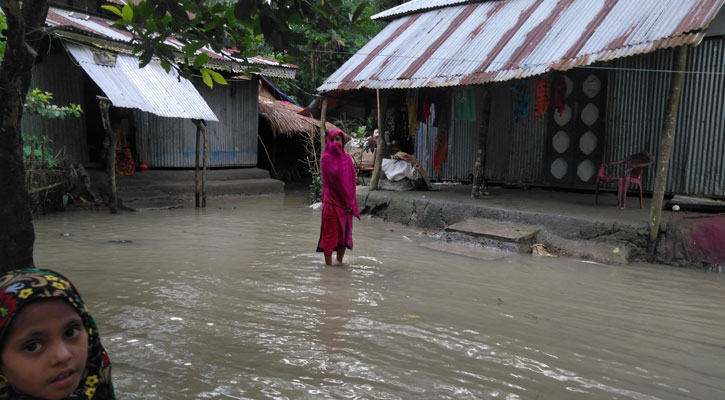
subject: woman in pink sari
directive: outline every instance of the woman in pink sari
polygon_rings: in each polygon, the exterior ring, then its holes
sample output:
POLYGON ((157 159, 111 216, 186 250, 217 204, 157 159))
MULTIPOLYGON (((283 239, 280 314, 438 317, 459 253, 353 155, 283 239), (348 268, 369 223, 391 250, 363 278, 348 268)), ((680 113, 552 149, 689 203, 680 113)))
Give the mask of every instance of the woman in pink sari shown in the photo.
POLYGON ((326 146, 321 159, 321 170, 323 186, 322 199, 322 215, 321 230, 317 250, 324 253, 326 265, 332 265, 332 251, 336 251, 337 261, 342 263, 346 249, 353 249, 352 230, 353 216, 360 218, 356 196, 356 173, 351 157, 343 150, 348 138, 341 129, 333 129, 328 132, 326 146))

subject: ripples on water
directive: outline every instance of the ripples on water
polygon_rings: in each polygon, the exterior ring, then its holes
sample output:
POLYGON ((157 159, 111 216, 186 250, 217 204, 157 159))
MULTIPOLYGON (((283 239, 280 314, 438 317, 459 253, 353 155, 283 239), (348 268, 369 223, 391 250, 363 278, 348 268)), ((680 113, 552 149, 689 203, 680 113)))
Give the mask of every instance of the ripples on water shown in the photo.
POLYGON ((68 274, 82 292, 101 329, 102 336, 114 363, 114 380, 119 398, 202 399, 366 398, 371 399, 724 399, 725 393, 725 286, 721 275, 661 266, 607 266, 571 260, 514 256, 491 262, 436 252, 416 245, 425 240, 416 229, 364 218, 355 224, 355 250, 347 255, 345 266, 325 267, 321 254, 315 253, 320 214, 309 210, 300 196, 281 197, 251 197, 232 203, 213 203, 205 210, 188 209, 112 215, 98 212, 77 212, 49 215, 36 222, 36 264, 68 274))

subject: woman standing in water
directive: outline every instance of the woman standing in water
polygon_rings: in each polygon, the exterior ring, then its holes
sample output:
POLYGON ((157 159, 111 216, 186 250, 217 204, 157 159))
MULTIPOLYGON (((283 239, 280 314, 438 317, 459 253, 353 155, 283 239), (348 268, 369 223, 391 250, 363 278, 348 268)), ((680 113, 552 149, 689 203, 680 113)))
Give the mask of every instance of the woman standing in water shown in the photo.
POLYGON ((336 251, 337 261, 342 263, 346 248, 353 250, 352 229, 353 216, 360 218, 356 196, 356 173, 351 157, 343 150, 348 138, 341 129, 332 129, 327 134, 327 143, 321 159, 321 170, 323 187, 322 198, 322 213, 321 230, 317 250, 324 253, 326 265, 332 265, 332 251, 336 251))

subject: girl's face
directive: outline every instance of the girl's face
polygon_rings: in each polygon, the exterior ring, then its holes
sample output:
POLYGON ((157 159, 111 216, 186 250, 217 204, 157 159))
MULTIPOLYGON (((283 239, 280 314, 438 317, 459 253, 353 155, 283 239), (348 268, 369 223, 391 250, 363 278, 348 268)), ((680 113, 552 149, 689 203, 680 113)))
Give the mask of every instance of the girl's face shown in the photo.
POLYGON ((339 143, 342 147, 343 143, 343 141, 342 134, 338 134, 338 135, 334 137, 332 141, 335 143, 339 143))
POLYGON ((9 382, 16 390, 36 397, 53 400, 62 398, 73 392, 78 386, 86 365, 88 350, 88 336, 79 314, 64 300, 56 299, 31 303, 24 307, 12 322, 4 349, 0 357, 0 369, 9 382))

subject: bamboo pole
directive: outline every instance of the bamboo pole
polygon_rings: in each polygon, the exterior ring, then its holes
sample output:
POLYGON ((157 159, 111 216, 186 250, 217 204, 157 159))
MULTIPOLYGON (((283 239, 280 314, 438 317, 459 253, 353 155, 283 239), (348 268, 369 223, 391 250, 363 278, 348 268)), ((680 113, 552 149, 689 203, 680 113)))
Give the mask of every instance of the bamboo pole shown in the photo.
POLYGON ((326 139, 327 135, 326 128, 326 123, 327 103, 328 101, 326 97, 323 97, 322 103, 320 123, 320 143, 321 141, 320 150, 320 154, 324 153, 324 151, 326 144, 326 139))
POLYGON ((57 182, 53 184, 46 186, 29 190, 28 191, 29 194, 32 194, 44 191, 47 191, 61 186, 66 183, 62 181, 61 182, 57 182))
POLYGON ((270 155, 264 142, 259 134, 257 135, 258 139, 262 146, 263 150, 264 150, 268 160, 270 163, 271 168, 274 175, 273 178, 277 180, 277 175, 276 170, 274 164, 274 162, 270 156, 270 155))
POLYGON ((488 195, 485 180, 485 170, 486 144, 491 107, 491 101, 489 92, 486 87, 482 87, 480 91, 478 91, 481 95, 478 97, 482 103, 477 109, 478 113, 477 118, 479 125, 478 146, 475 167, 474 178, 472 184, 472 188, 471 197, 475 199, 479 198, 483 195, 488 195))
POLYGON ((104 97, 97 96, 101 113, 104 129, 109 140, 109 146, 107 156, 107 172, 108 180, 111 192, 109 202, 109 207, 110 213, 115 214, 118 212, 117 192, 115 174, 115 167, 116 149, 118 142, 118 136, 113 132, 110 120, 109 109, 111 104, 110 100, 104 97))
POLYGON ((195 125, 197 129, 196 132, 195 155, 195 207, 198 208, 200 207, 200 203, 199 170, 200 144, 201 133, 200 120, 194 119, 192 121, 195 125))
POLYGON ((370 190, 377 190, 379 182, 382 165, 382 161, 383 153, 387 147, 385 136, 385 123, 383 120, 385 109, 387 105, 385 94, 384 93, 381 99, 380 89, 376 89, 377 108, 378 128, 377 146, 375 152, 374 168, 370 183, 370 190))
POLYGON ((669 167, 678 113, 682 84, 684 80, 684 71, 686 66, 687 54, 687 46, 680 46, 675 49, 673 70, 676 71, 672 79, 668 96, 667 111, 661 136, 658 154, 655 180, 649 219, 650 232, 648 241, 647 254, 648 262, 654 262, 657 241, 659 234, 664 195, 669 171, 669 167))

